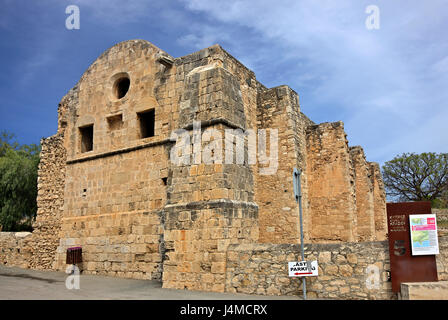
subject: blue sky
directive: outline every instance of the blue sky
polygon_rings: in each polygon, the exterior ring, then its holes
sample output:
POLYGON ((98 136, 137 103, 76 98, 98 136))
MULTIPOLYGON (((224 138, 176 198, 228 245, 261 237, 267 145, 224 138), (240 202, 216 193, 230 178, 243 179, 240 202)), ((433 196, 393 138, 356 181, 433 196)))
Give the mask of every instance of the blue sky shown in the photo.
POLYGON ((7 130, 15 134, 19 143, 37 143, 41 138, 55 134, 57 127, 57 105, 66 92, 77 83, 82 74, 101 53, 118 42, 131 39, 146 39, 177 58, 217 43, 255 72, 258 80, 268 87, 287 84, 299 94, 302 111, 316 123, 343 120, 350 145, 363 145, 368 160, 382 163, 404 152, 448 152, 448 38, 448 2, 440 0, 419 1, 407 0, 305 0, 287 1, 143 0, 128 1, 102 0, 41 0, 37 1, 15 0, 1 0, 0 23, 0 67, 0 130, 7 130), (76 4, 80 10, 80 30, 67 30, 65 7, 76 4), (369 15, 365 12, 367 5, 376 5, 380 10, 380 30, 368 30, 364 23, 369 15))

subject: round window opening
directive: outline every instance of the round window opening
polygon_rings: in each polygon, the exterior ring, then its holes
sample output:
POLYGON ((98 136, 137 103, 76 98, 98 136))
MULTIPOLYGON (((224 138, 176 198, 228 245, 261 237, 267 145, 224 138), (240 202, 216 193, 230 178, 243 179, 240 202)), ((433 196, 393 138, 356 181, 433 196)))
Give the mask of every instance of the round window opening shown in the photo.
POLYGON ((127 93, 129 89, 130 85, 130 79, 127 77, 124 77, 117 79, 114 85, 114 93, 116 98, 119 99, 123 98, 127 93))

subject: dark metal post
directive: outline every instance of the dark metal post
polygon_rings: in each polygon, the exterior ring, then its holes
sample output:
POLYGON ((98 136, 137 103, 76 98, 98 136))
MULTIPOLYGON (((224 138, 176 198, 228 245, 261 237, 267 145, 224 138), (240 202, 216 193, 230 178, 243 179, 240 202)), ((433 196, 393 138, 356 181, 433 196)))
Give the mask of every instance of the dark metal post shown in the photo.
MULTIPOLYGON (((303 261, 305 261, 304 254, 304 249, 303 230, 302 209, 302 203, 301 182, 301 175, 302 171, 300 169, 294 168, 293 173, 294 190, 296 201, 299 205, 299 209, 300 231, 301 253, 302 262, 303 261)), ((304 300, 306 300, 306 277, 302 277, 303 292, 304 296, 304 300)))

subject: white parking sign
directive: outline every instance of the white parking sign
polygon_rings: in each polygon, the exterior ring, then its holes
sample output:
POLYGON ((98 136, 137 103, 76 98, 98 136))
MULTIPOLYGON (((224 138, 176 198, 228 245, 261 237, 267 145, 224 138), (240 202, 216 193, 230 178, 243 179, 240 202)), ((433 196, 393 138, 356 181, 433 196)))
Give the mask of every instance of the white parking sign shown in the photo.
POLYGON ((292 277, 315 276, 318 276, 318 265, 317 261, 300 261, 298 262, 288 262, 288 266, 289 276, 292 277))

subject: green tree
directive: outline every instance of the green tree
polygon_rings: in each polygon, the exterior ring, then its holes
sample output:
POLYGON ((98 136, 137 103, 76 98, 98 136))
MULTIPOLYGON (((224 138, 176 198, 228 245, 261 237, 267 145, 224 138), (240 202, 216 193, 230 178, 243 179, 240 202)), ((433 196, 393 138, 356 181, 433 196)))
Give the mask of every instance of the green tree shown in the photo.
POLYGON ((385 187, 388 197, 401 201, 432 201, 434 206, 442 206, 448 199, 448 153, 423 153, 419 154, 411 153, 405 153, 385 163, 382 168, 385 187))
POLYGON ((15 136, 11 134, 3 131, 0 135, 0 224, 2 227, 2 231, 30 231, 33 218, 35 218, 37 210, 37 205, 36 201, 37 193, 37 170, 39 159, 40 146, 34 144, 28 145, 20 145, 16 142, 10 142, 15 136))
POLYGON ((0 134, 0 157, 1 157, 5 156, 6 152, 6 150, 11 148, 14 149, 14 150, 19 148, 19 144, 16 142, 14 142, 10 141, 14 138, 14 134, 10 133, 6 131, 2 131, 0 134))

